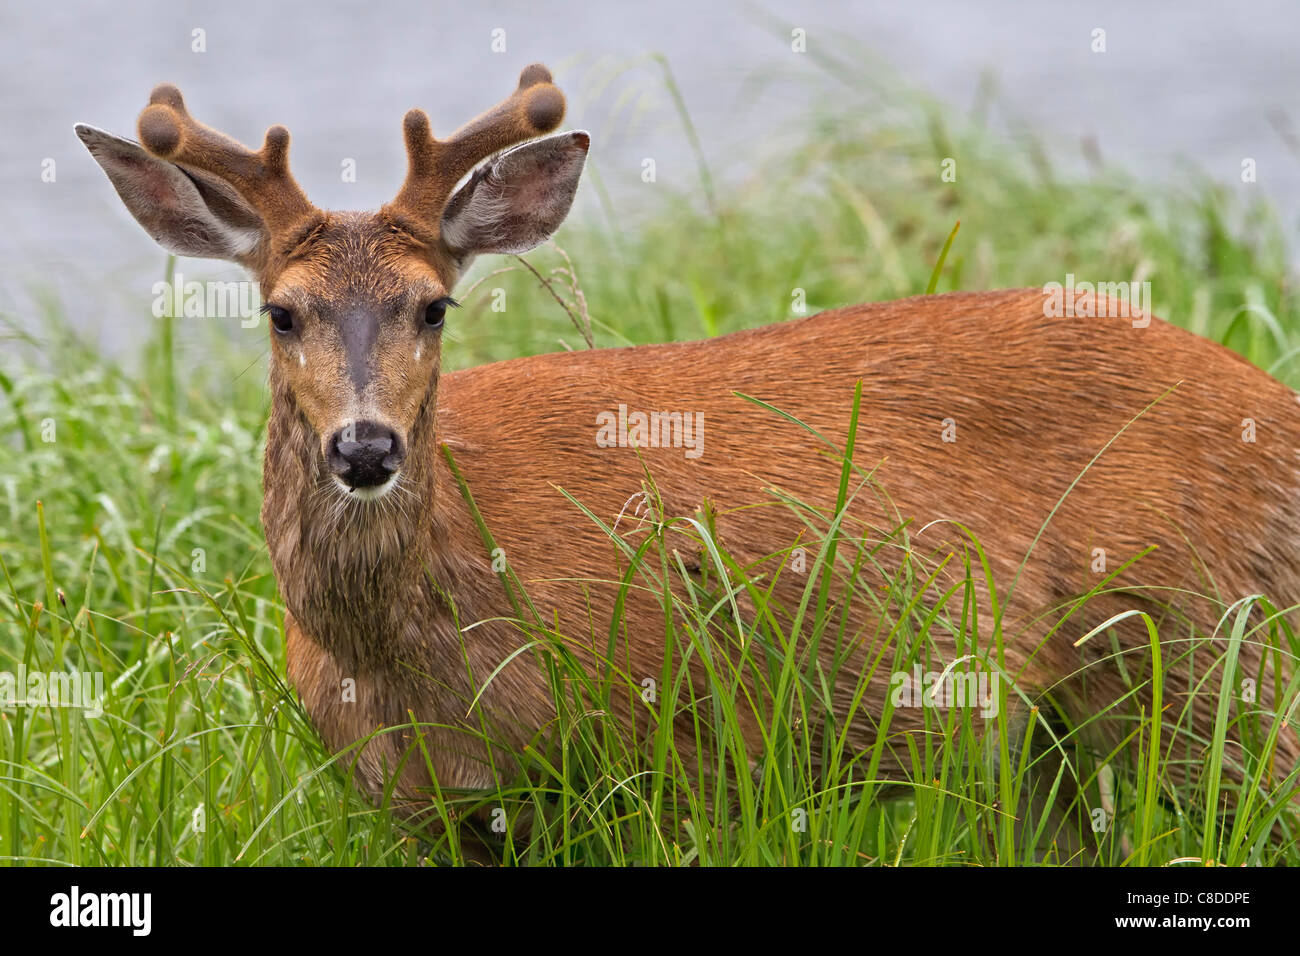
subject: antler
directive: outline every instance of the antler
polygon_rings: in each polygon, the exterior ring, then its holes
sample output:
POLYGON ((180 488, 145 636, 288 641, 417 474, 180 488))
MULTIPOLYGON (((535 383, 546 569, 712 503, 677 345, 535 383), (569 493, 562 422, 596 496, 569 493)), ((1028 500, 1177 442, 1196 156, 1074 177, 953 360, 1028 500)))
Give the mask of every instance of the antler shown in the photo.
POLYGON ((272 235, 282 234, 303 218, 317 212, 289 173, 287 157, 290 136, 286 128, 277 124, 268 129, 261 151, 254 152, 231 138, 194 120, 187 110, 179 89, 171 84, 160 84, 151 92, 150 103, 139 116, 138 129, 141 142, 149 152, 162 159, 214 174, 229 183, 243 199, 257 210, 272 235))
POLYGON ((445 140, 439 141, 433 137, 428 116, 422 109, 412 109, 405 115, 403 125, 408 157, 408 172, 402 187, 391 206, 419 221, 429 223, 437 221, 457 182, 481 160, 504 148, 553 130, 563 118, 566 103, 562 94, 553 84, 551 72, 542 64, 532 64, 522 71, 517 89, 507 99, 462 127, 445 140))

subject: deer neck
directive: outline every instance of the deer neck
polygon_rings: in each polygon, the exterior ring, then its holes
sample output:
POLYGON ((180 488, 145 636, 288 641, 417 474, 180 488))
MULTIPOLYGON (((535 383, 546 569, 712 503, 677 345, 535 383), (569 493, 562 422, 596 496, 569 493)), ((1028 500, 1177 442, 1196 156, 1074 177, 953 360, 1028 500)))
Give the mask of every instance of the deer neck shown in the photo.
POLYGON ((429 656, 429 635, 441 618, 451 618, 432 581, 447 580, 442 560, 446 531, 435 508, 438 493, 435 460, 433 387, 414 424, 399 486, 374 502, 346 499, 328 472, 319 450, 320 442, 291 393, 271 371, 272 405, 264 464, 262 517, 275 574, 287 608, 309 636, 334 656, 340 666, 352 672, 369 672, 418 662, 429 656))

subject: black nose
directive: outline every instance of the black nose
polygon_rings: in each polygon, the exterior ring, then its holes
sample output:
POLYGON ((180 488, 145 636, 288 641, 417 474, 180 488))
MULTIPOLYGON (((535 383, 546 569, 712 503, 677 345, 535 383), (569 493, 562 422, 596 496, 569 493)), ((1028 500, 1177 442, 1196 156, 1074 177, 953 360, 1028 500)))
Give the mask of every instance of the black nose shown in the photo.
POLYGON ((399 469, 404 458, 404 451, 401 440, 391 429, 373 422, 361 421, 345 427, 334 434, 329 443, 328 464, 332 472, 351 488, 373 487, 384 484, 399 469))

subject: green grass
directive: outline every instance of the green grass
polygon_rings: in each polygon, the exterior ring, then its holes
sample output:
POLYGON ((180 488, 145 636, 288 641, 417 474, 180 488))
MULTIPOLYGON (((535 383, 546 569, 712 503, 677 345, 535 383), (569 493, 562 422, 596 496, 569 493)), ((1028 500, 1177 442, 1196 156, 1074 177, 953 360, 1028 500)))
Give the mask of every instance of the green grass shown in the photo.
MULTIPOLYGON (((1246 781, 1232 817, 1217 812, 1228 780, 1212 773, 1191 792, 1170 782, 1177 714, 1136 723, 1129 749, 1098 755, 1063 739, 1064 762, 1023 746, 1045 714, 1014 720, 1007 705, 1024 692, 1008 682, 988 734, 969 709, 927 710, 925 734, 890 734, 887 709, 877 744, 863 753, 848 749, 841 731, 853 714, 829 716, 815 646, 844 637, 832 580, 875 609, 871 668, 846 678, 860 688, 926 660, 927 635, 941 627, 975 652, 976 620, 933 611, 934 560, 911 547, 903 524, 884 543, 853 524, 848 506, 857 495, 886 493, 845 447, 838 508, 827 514, 788 498, 807 526, 808 585, 793 625, 768 605, 769 580, 750 575, 717 542, 709 514, 665 515, 648 480, 649 533, 636 541, 607 528, 626 555, 625 588, 650 588, 665 606, 665 660, 651 700, 612 663, 602 674, 584 674, 519 592, 519 625, 553 685, 559 715, 549 740, 518 756, 528 776, 484 795, 438 794, 440 828, 415 832, 387 810, 365 805, 348 780, 348 756, 325 753, 285 683, 283 617, 258 520, 266 402, 264 329, 222 336, 203 326, 163 320, 150 344, 123 368, 81 344, 56 305, 48 305, 39 340, 12 332, 0 369, 0 671, 78 669, 107 675, 103 717, 40 706, 0 714, 0 859, 13 864, 392 865, 465 860, 473 811, 507 822, 512 839, 492 844, 505 862, 535 864, 1009 864, 1034 862, 1300 864, 1288 803, 1298 783, 1267 760, 1279 725, 1245 716, 1225 692, 1242 641, 1271 638, 1294 651, 1295 638, 1276 609, 1232 615, 1227 655, 1198 691, 1218 708, 1208 765, 1238 760, 1246 781), (591 702, 632 693, 657 715, 689 710, 708 757, 680 755, 665 719, 647 741, 628 740, 591 702), (855 579, 885 544, 903 553, 902 567, 881 593, 853 593, 855 579), (760 715, 768 747, 751 774, 734 774, 744 710, 760 715), (712 694, 694 701, 682 665, 691 657, 708 662, 712 694), (905 754, 911 780, 889 789, 878 770, 888 752, 905 754), (694 576, 671 557, 682 534, 710 558, 694 576), (1034 761, 1040 781, 1052 813, 1026 793, 1034 761), (700 791, 691 782, 712 771, 723 783, 700 791)), ((597 346, 704 337, 789 318, 800 289, 808 311, 923 292, 1032 285, 1078 277, 1151 280, 1157 314, 1232 347, 1291 385, 1299 384, 1300 320, 1284 237, 1269 209, 1244 192, 1190 180, 1154 190, 1107 169, 1083 178, 1057 173, 1050 145, 1008 144, 913 97, 901 107, 846 99, 743 179, 714 179, 701 162, 701 189, 654 187, 653 212, 632 228, 601 187, 598 161, 587 186, 601 197, 600 216, 528 258, 534 271, 497 262, 469 277, 444 356, 452 368, 583 343, 586 318, 597 346), (940 179, 943 158, 957 158, 957 182, 940 179), (505 288, 509 310, 491 311, 494 287, 505 288), (537 283, 540 274, 571 307, 566 310, 537 283)), ((1148 657, 1125 664, 1136 681, 1161 681, 1185 646, 1148 621, 1148 657)), ((988 572, 978 540, 960 556, 956 606, 971 608, 988 572)), ((997 661, 1005 637, 996 623, 986 653, 997 661)), ((599 520, 573 501, 574 521, 599 520)))

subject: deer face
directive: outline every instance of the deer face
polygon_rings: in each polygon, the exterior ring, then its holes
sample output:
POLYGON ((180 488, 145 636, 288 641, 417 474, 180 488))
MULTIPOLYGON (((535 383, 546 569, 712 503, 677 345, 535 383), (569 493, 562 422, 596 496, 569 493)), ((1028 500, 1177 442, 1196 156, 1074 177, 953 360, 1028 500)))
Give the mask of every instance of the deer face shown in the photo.
POLYGON ((242 264, 257 276, 270 329, 272 381, 304 417, 319 447, 318 472, 329 475, 340 494, 368 500, 384 495, 399 482, 420 412, 435 405, 443 328, 454 302, 450 292, 472 258, 481 253, 523 253, 548 238, 568 214, 590 142, 586 132, 571 132, 531 139, 559 125, 565 102, 543 66, 525 68, 515 94, 444 141, 433 139, 426 114, 413 109, 404 121, 409 173, 396 199, 375 213, 326 213, 312 206, 287 172, 288 133, 279 126, 268 131, 262 150, 254 152, 193 120, 174 86, 158 86, 139 121, 140 144, 85 125, 76 129, 132 214, 160 244, 176 254, 222 258, 242 264), (457 183, 481 161, 496 154, 458 187, 457 183))
POLYGON ((341 491, 365 499, 384 495, 400 476, 417 415, 425 403, 434 403, 443 328, 454 301, 450 295, 459 271, 451 257, 430 256, 428 247, 387 220, 384 215, 334 214, 326 217, 288 263, 261 286, 271 333, 272 374, 279 387, 286 388, 319 443, 320 464, 341 491))

